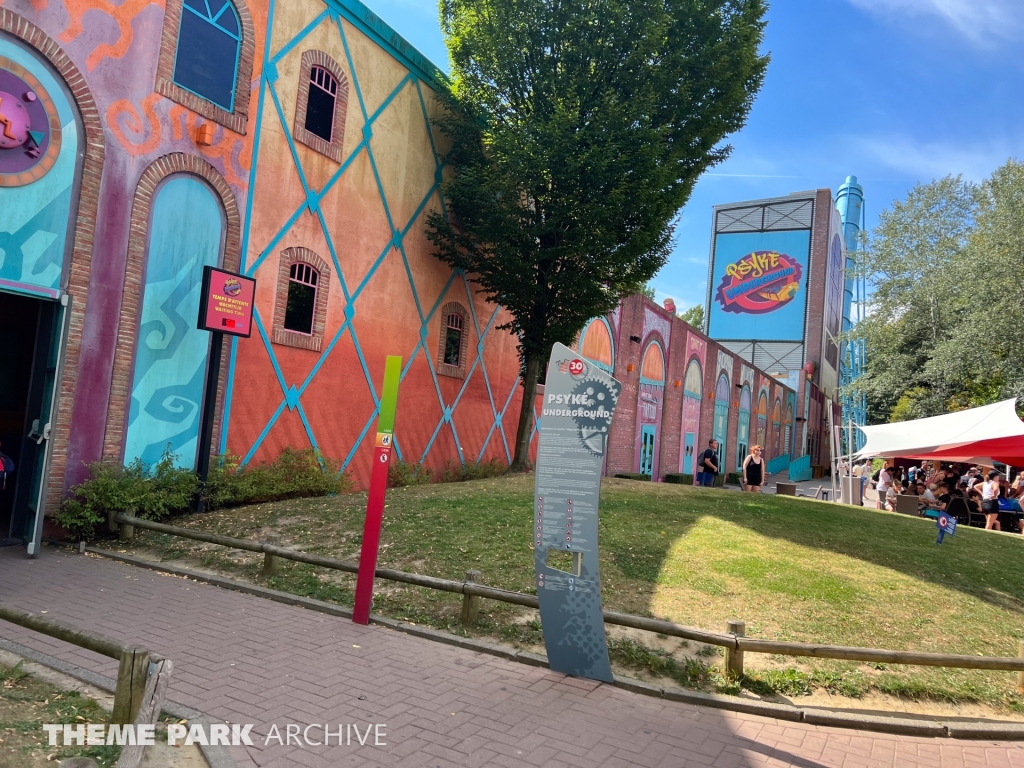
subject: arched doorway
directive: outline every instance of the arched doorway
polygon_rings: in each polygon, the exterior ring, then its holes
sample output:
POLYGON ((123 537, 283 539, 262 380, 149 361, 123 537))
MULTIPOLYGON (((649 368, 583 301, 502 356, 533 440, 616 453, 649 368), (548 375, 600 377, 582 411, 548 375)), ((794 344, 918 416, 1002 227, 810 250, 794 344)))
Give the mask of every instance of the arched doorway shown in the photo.
POLYGON ((793 408, 791 402, 787 407, 785 422, 783 446, 783 454, 787 456, 791 456, 792 444, 793 420, 793 408))
POLYGON ((781 399, 776 399, 772 414, 772 451, 771 458, 775 458, 781 454, 779 442, 781 438, 781 399))
POLYGON ((126 465, 136 459, 153 466, 167 449, 174 454, 177 467, 195 467, 210 335, 196 328, 204 266, 221 266, 225 235, 225 216, 220 196, 199 176, 180 172, 165 178, 154 194, 151 211, 145 277, 142 296, 124 452, 126 465))
POLYGON ((29 555, 38 553, 44 512, 59 505, 68 453, 67 449, 82 335, 71 333, 72 323, 81 328, 86 309, 98 183, 103 153, 102 129, 83 78, 57 45, 30 23, 11 12, 0 13, 0 243, 0 371, 0 442, 18 467, 0 498, 0 540, 25 543, 29 555), (79 188, 83 185, 90 191, 80 202, 79 188), (85 166, 91 171, 88 181, 82 182, 85 166))
POLYGON ((698 360, 694 359, 689 363, 684 381, 684 396, 682 421, 683 443, 684 447, 680 469, 684 474, 694 474, 694 455, 697 448, 696 443, 699 432, 700 410, 703 384, 701 367, 698 360))
POLYGON ((749 449, 750 412, 751 404, 751 395, 749 387, 744 384, 739 403, 739 407, 737 437, 737 454, 736 465, 738 471, 741 468, 749 449))
POLYGON ((757 414, 757 443, 763 447, 766 446, 767 432, 768 403, 766 394, 762 392, 759 399, 757 414))
POLYGON ((636 462, 636 470, 639 474, 650 475, 652 479, 657 479, 659 470, 658 463, 658 448, 660 444, 660 426, 664 397, 665 369, 665 358, 660 344, 655 340, 647 345, 642 361, 637 407, 638 419, 636 462))
POLYGON ((580 336, 579 351, 582 356, 610 374, 614 372, 614 349, 610 325, 606 319, 600 317, 592 319, 584 329, 580 336))
POLYGON ((726 438, 728 427, 730 390, 728 377, 723 372, 719 377, 716 387, 713 432, 712 437, 719 442, 718 454, 720 462, 720 468, 724 470, 723 461, 727 453, 727 442, 726 438))

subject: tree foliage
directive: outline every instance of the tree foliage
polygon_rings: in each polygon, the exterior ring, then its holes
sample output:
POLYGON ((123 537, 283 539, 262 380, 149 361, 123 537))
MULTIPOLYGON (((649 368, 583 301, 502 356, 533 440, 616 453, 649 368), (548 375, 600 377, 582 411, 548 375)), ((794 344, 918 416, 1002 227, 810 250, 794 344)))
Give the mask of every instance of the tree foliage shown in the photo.
POLYGON ((704 315, 704 306, 701 304, 697 304, 681 313, 677 316, 691 326, 699 331, 703 331, 704 315))
POLYGON ((867 340, 867 373, 855 385, 867 394, 870 422, 913 419, 986 404, 1002 398, 1024 395, 1024 164, 1011 160, 979 186, 953 176, 915 187, 905 199, 883 213, 860 254, 861 267, 866 270, 873 288, 869 317, 853 331, 867 340))
POLYGON ((435 211, 428 220, 428 233, 439 259, 470 274, 484 294, 510 311, 509 329, 517 335, 525 390, 513 466, 525 466, 532 419, 532 405, 540 366, 555 341, 570 344, 589 318, 611 311, 623 295, 638 291, 663 265, 669 251, 675 217, 702 173, 729 155, 723 139, 743 125, 768 63, 758 51, 763 36, 765 0, 440 0, 441 27, 450 53, 452 81, 439 127, 452 143, 444 159, 450 171, 443 188, 449 217, 435 211))

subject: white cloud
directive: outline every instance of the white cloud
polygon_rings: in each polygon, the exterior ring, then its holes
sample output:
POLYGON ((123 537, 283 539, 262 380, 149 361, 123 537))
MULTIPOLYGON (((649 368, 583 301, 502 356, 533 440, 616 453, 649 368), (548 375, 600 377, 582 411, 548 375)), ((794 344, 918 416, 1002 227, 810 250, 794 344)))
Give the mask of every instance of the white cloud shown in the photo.
POLYGON ((848 0, 855 6, 870 12, 890 16, 901 16, 913 18, 926 17, 938 17, 975 43, 992 43, 995 39, 1012 40, 1024 39, 1024 4, 1019 0, 848 0))
POLYGON ((903 136, 875 136, 857 139, 865 154, 887 167, 923 183, 950 175, 962 175, 969 181, 981 181, 1012 157, 1020 154, 1019 145, 1015 147, 990 142, 971 146, 950 143, 917 141, 903 136))

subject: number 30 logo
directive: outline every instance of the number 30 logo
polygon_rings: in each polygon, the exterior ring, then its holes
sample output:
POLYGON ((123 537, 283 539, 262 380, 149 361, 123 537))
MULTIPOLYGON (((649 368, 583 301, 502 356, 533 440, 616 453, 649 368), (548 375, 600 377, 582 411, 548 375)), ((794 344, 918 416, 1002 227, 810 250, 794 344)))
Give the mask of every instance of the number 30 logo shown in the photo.
POLYGON ((575 359, 570 362, 569 366, 569 370, 570 374, 575 375, 580 375, 584 373, 584 364, 582 360, 578 359, 575 359))

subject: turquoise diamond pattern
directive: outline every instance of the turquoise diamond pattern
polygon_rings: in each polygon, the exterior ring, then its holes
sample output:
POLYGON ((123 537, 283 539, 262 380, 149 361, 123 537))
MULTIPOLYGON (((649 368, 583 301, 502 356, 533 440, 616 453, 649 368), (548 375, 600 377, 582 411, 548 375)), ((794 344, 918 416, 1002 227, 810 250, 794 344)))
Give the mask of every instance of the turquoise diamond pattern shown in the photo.
MULTIPOLYGON (((243 458, 243 463, 250 462, 284 411, 297 411, 311 446, 318 448, 315 430, 303 408, 301 399, 345 334, 350 335, 367 389, 375 406, 341 466, 346 470, 374 425, 379 409, 379 398, 353 323, 359 298, 391 250, 399 253, 414 301, 416 316, 420 324, 418 344, 404 356, 403 380, 421 353, 428 367, 442 413, 421 456, 404 456, 401 447, 402 422, 397 423, 394 445, 399 458, 410 461, 426 461, 443 430, 449 430, 458 449, 460 463, 466 461, 453 417, 479 367, 490 406, 492 422, 475 460, 481 460, 496 431, 500 434, 506 460, 511 461, 511 445, 502 420, 520 383, 517 379, 499 407, 482 354, 485 342, 497 319, 497 307, 488 318, 478 318, 472 288, 464 274, 455 271, 436 297, 423 297, 416 283, 405 247, 405 239, 432 197, 438 192, 443 178, 443 164, 438 155, 430 125, 421 77, 410 71, 372 114, 368 113, 360 83, 360 74, 353 61, 343 19, 363 30, 359 16, 352 11, 353 0, 328 0, 325 10, 275 53, 271 51, 271 34, 267 34, 256 123, 250 188, 242 247, 244 273, 251 276, 278 248, 281 241, 304 214, 317 216, 346 303, 343 323, 325 343, 317 362, 301 383, 287 382, 258 309, 255 320, 258 338, 262 341, 281 389, 282 401, 243 458), (291 124, 277 91, 278 63, 323 23, 333 25, 340 36, 351 81, 364 121, 362 139, 321 190, 309 186, 291 131, 291 124), (396 222, 385 194, 371 144, 375 122, 405 88, 414 88, 426 123, 435 169, 432 186, 425 191, 421 203, 408 221, 396 222), (335 186, 361 153, 366 153, 391 234, 365 276, 355 286, 348 283, 344 266, 338 259, 332 236, 319 202, 335 186), (264 109, 272 109, 287 140, 293 164, 305 193, 305 202, 295 210, 252 262, 247 264, 253 200, 257 185, 268 183, 258 178, 259 156, 264 109), (430 347, 429 325, 454 284, 461 283, 471 317, 470 327, 477 340, 468 347, 477 351, 455 400, 445 402, 430 347)), ((226 450, 229 431, 237 339, 231 347, 228 394, 220 450, 226 450)), ((268 29, 272 29, 277 0, 271 0, 268 12, 268 29)))

